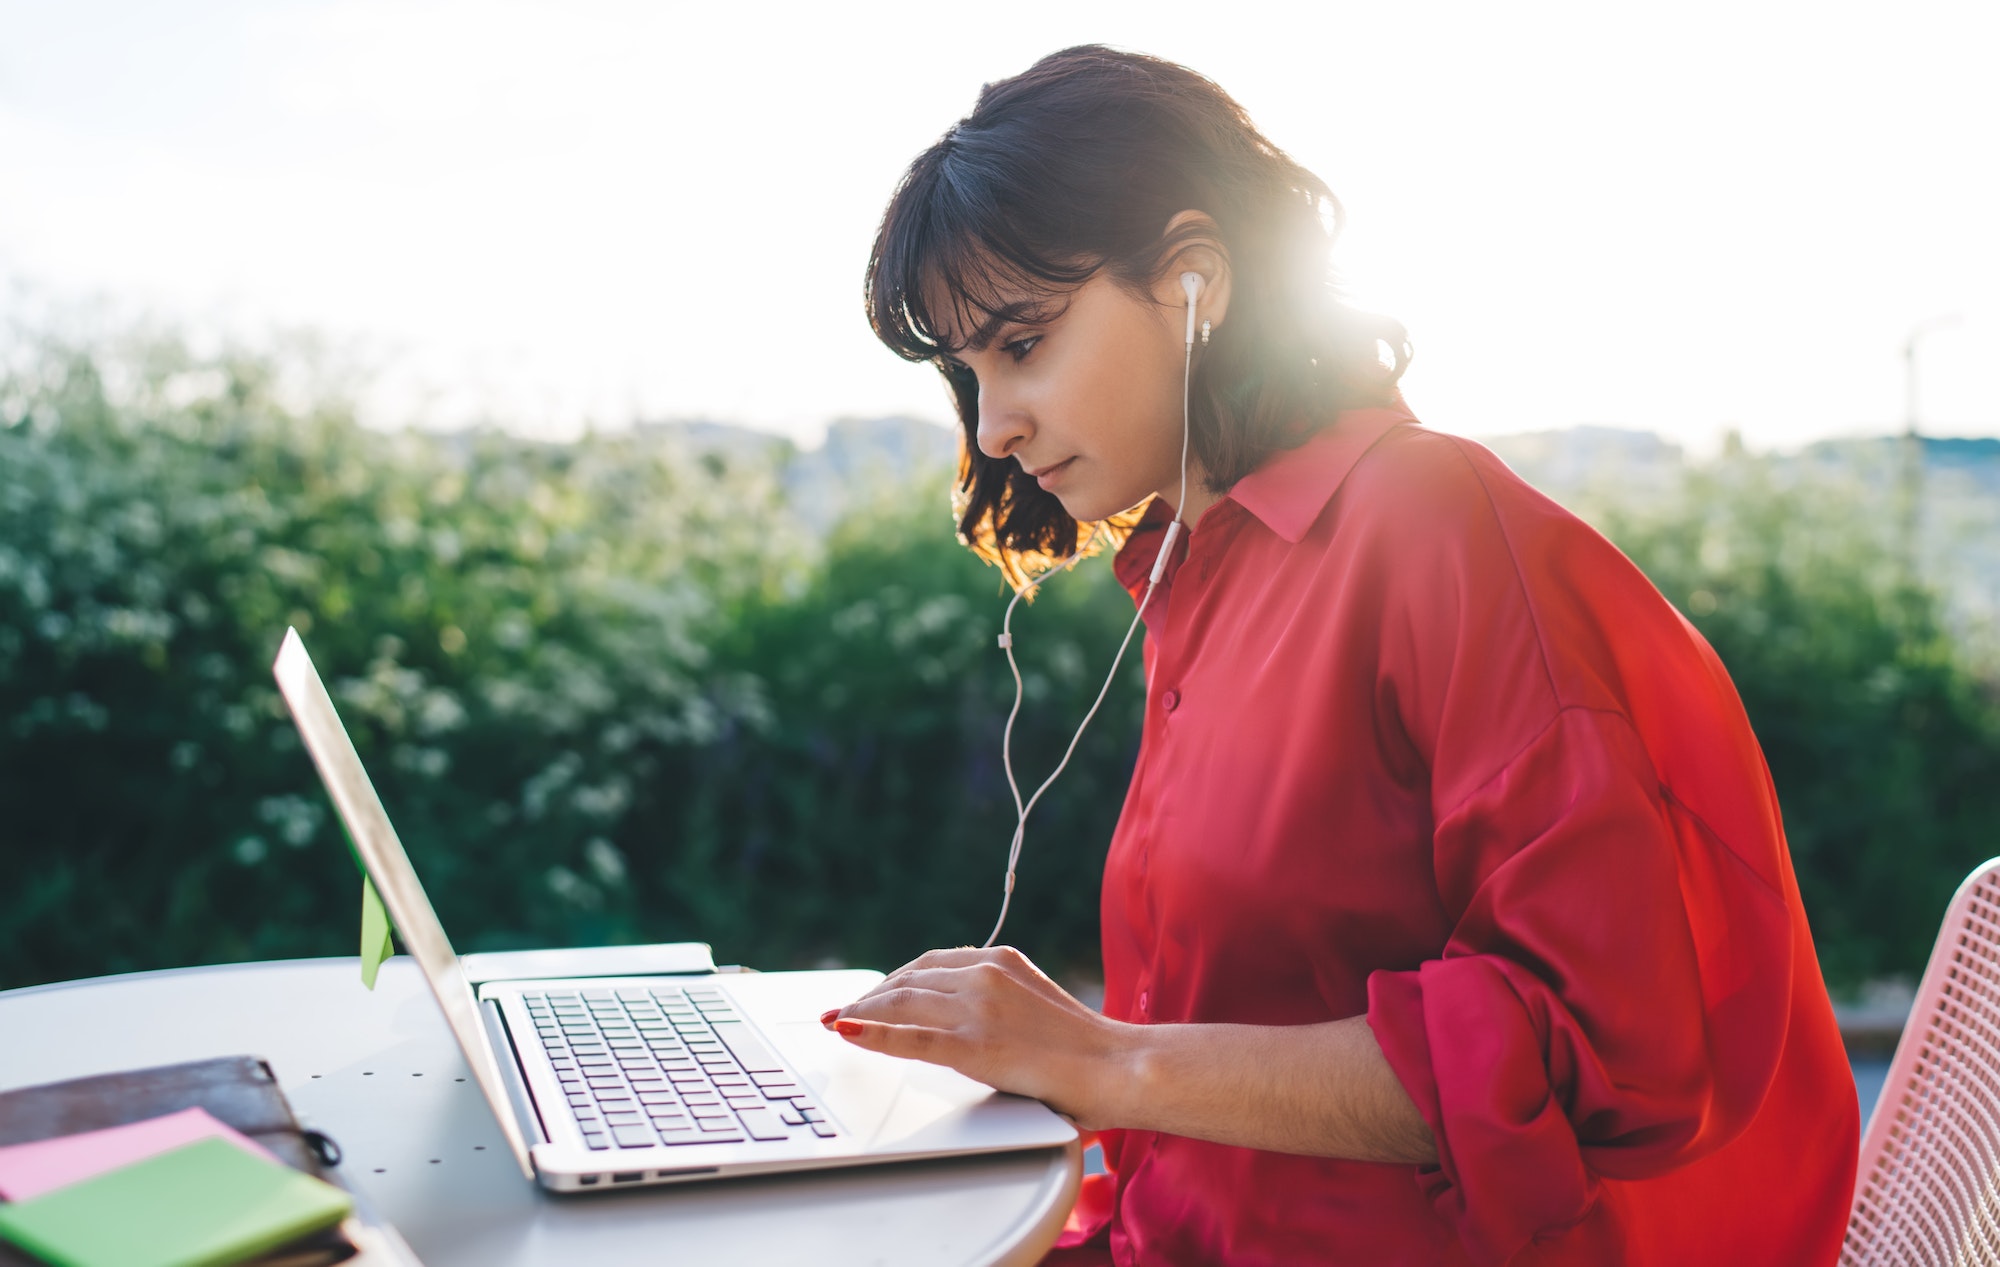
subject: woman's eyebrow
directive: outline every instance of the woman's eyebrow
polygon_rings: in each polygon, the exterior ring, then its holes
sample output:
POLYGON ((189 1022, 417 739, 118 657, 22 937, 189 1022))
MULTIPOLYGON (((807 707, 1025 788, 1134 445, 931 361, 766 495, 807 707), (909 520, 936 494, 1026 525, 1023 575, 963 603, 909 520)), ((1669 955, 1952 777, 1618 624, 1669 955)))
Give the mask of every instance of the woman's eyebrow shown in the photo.
POLYGON ((983 351, 991 345, 1001 330, 1010 325, 1035 325, 1044 324, 1060 315, 1066 305, 1054 308, 1038 307, 1028 304, 1013 304, 1004 306, 988 315, 961 347, 976 351, 983 351))

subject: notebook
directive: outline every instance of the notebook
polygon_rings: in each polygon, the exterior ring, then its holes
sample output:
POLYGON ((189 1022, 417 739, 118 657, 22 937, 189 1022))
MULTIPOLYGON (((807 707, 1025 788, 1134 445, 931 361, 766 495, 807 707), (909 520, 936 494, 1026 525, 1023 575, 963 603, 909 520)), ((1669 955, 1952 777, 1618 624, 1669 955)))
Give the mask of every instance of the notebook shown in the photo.
POLYGON ((335 1187, 249 1152, 228 1139, 210 1137, 62 1187, 26 1201, 0 1206, 0 1235, 57 1267, 202 1267, 235 1264, 339 1223, 353 1209, 349 1196, 335 1187))

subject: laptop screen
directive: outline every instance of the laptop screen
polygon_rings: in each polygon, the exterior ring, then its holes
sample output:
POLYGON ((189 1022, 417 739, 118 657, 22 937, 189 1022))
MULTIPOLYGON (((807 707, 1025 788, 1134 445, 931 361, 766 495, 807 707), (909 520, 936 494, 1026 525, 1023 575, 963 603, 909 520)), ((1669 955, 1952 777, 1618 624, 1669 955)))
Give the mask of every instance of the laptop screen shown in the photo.
POLYGON ((313 761, 404 944, 425 975, 471 1071, 526 1177, 534 1178, 528 1147, 514 1113, 471 986, 421 885, 296 630, 288 629, 273 672, 313 761))

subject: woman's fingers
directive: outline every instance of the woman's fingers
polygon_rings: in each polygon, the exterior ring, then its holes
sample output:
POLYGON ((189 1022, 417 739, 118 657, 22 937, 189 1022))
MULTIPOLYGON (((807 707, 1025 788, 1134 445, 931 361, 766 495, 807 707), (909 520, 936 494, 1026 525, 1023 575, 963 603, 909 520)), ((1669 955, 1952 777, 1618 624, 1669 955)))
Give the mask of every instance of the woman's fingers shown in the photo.
POLYGON ((872 993, 836 1011, 830 1023, 836 1027, 843 1021, 870 1021, 900 1026, 915 1025, 941 1029, 956 1029, 968 1016, 970 1011, 966 1001, 950 993, 913 985, 903 985, 872 993))
POLYGON ((889 1055, 956 1067, 959 1044, 948 1032, 912 1025, 899 1025, 873 1021, 844 1019, 834 1022, 834 1030, 853 1045, 889 1055))
POLYGON ((864 999, 907 985, 916 985, 945 992, 954 992, 967 988, 962 979, 935 976, 975 969, 992 984, 1002 975, 1028 985, 1047 998, 1067 997, 1020 952, 1008 946, 987 950, 968 948, 931 951, 890 974, 860 998, 864 999))

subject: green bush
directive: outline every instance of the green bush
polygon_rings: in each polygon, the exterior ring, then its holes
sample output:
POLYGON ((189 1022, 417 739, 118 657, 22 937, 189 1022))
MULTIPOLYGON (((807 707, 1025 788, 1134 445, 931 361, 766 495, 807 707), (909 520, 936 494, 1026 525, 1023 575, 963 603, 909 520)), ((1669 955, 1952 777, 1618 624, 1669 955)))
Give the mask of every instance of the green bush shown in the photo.
MULTIPOLYGON (((279 366, 254 356, 200 362, 167 344, 136 357, 41 349, 0 388, 0 986, 167 965, 353 952, 357 878, 268 672, 285 626, 301 628, 438 908, 461 948, 706 938, 727 958, 771 966, 836 958, 880 963, 985 936, 1012 819, 994 771, 1006 669, 993 645, 999 580, 951 541, 942 484, 853 520, 821 546, 785 510, 775 459, 696 456, 663 434, 622 434, 548 446, 492 435, 378 435, 337 406, 288 407, 279 366)), ((1035 891, 1008 928, 1063 961, 1095 947, 1095 872, 1125 779, 1138 703, 1130 684, 1037 824, 1026 865, 1035 891)), ((1052 629, 1028 655, 1033 716, 1018 736, 1025 768, 1046 767, 1049 737, 1085 707, 1086 657, 1101 665, 1130 606, 1101 569, 1025 617, 1052 629)))
MULTIPOLYGON (((928 947, 981 941, 996 914, 1013 813, 998 754, 1012 683, 994 640, 1006 596, 998 578, 952 540, 942 472, 859 505, 821 535, 785 494, 785 445, 720 457, 648 430, 545 445, 494 434, 381 434, 358 426, 339 402, 302 393, 282 356, 194 357, 167 341, 129 352, 22 346, 0 385, 0 986, 184 964, 355 951, 359 883, 267 667, 287 624, 302 630, 446 924, 461 949, 687 939, 711 940, 721 958, 777 968, 834 960, 888 967, 928 947)), ((1700 471, 1656 509, 1595 516, 1712 640, 1734 676, 1771 761, 1822 959, 1837 982, 1920 967, 1952 883, 1988 852, 2000 813, 2000 724, 1993 689, 1947 632, 1936 595, 1907 575, 1866 488, 1782 476, 1773 464, 1738 456, 1700 471)), ((1056 971, 1095 972, 1098 876, 1134 756, 1142 700, 1136 647, 1070 769, 1031 822, 1007 937, 1056 971)), ((1014 742, 1025 795, 1054 767, 1131 617, 1131 601, 1095 560, 1016 613, 1028 697, 1014 742)))

